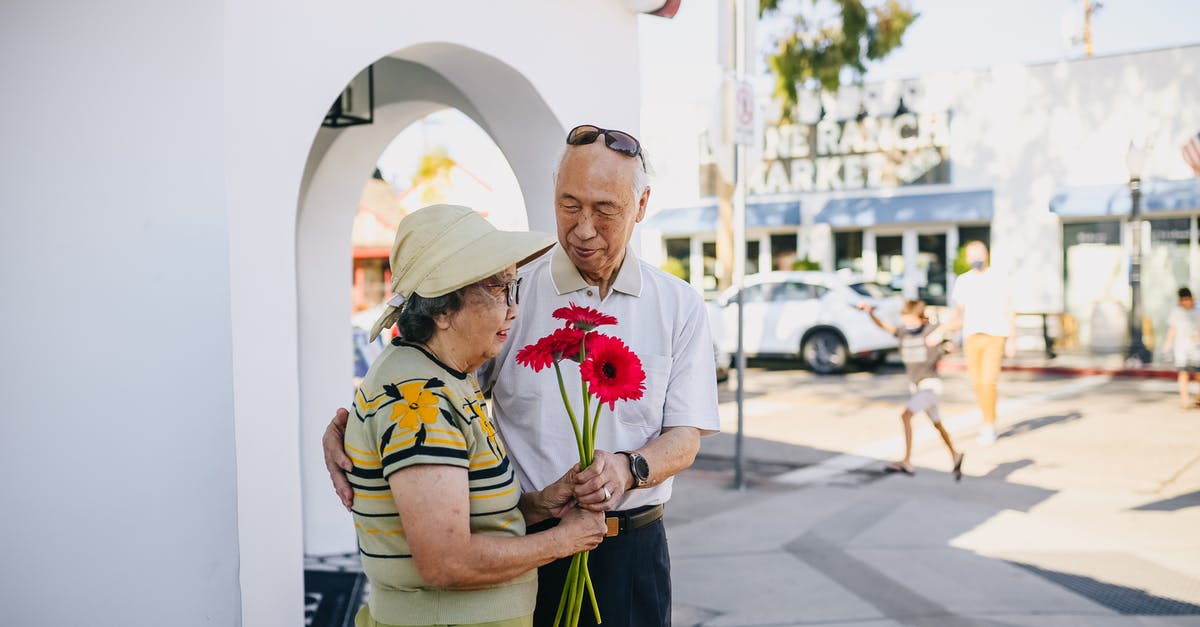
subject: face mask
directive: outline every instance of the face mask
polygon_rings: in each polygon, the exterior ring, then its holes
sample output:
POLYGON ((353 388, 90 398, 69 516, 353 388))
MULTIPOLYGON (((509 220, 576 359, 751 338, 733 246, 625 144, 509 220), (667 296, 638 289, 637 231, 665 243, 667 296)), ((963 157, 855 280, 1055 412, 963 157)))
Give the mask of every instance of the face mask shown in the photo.
POLYGON ((974 261, 970 263, 970 267, 978 271, 982 271, 984 267, 984 261, 974 261))

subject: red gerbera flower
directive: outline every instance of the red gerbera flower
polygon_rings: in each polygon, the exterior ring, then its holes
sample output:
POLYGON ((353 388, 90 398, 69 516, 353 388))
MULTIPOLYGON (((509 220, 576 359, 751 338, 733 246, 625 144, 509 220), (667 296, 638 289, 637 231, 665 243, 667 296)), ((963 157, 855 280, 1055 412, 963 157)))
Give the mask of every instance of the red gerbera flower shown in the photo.
POLYGON ((635 400, 642 397, 644 390, 645 374, 638 356, 627 347, 620 339, 597 333, 588 338, 588 356, 580 366, 581 377, 587 381, 590 393, 602 403, 608 403, 611 411, 618 400, 635 400))
POLYGON ((526 346, 519 351, 516 358, 518 363, 531 368, 536 372, 541 370, 564 358, 573 358, 578 355, 584 332, 574 328, 567 327, 558 329, 534 343, 526 346))
POLYGON ((583 331, 590 331, 599 326, 617 324, 617 319, 610 315, 604 314, 594 308, 577 306, 574 302, 553 312, 553 317, 566 321, 567 325, 583 331))

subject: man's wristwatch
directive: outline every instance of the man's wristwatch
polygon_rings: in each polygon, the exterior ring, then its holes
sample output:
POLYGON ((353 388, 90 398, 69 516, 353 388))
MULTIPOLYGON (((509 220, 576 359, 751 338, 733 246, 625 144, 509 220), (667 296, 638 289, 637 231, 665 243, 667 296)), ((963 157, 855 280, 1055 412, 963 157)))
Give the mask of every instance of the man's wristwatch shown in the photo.
POLYGON ((650 475, 650 469, 647 461, 642 455, 636 452, 624 451, 617 452, 628 457, 630 472, 633 483, 630 489, 636 489, 644 486, 649 481, 650 475))

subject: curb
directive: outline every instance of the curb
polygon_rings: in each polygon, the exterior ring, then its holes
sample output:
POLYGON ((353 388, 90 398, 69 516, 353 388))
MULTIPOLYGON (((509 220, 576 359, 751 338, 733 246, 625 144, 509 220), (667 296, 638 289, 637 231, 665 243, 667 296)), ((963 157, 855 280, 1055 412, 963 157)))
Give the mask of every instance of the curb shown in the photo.
MULTIPOLYGON (((1176 371, 1163 369, 1149 368, 1109 368, 1094 366, 1028 365, 1016 364, 1002 364, 1002 371, 1009 372, 1026 372, 1038 374, 1065 376, 1078 376, 1107 375, 1115 377, 1153 379, 1163 379, 1174 380, 1177 376, 1176 371)), ((966 365, 962 362, 942 361, 939 371, 966 372, 966 365)))

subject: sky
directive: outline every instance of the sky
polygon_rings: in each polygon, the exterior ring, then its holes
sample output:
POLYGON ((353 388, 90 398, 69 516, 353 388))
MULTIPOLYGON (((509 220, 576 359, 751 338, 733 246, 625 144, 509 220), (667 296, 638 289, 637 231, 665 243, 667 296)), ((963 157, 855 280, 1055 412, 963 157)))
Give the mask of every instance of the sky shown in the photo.
MULTIPOLYGON (((881 62, 868 66, 867 82, 910 78, 935 72, 1083 58, 1083 46, 1069 42, 1082 23, 1081 0, 911 0, 911 4, 919 16, 906 33, 902 47, 881 62)), ((640 17, 641 80, 644 118, 664 114, 653 107, 670 109, 690 102, 693 109, 713 96, 720 74, 716 64, 716 12, 713 0, 684 0, 678 15, 670 20, 649 16, 640 17)), ((426 148, 444 147, 454 160, 496 189, 496 205, 488 212, 500 228, 523 228, 524 208, 516 182, 502 154, 482 129, 461 113, 447 109, 403 131, 380 157, 380 171, 398 190, 407 187, 420 156, 426 148)), ((1200 0, 1106 0, 1091 22, 1096 56, 1200 43, 1200 0)))

